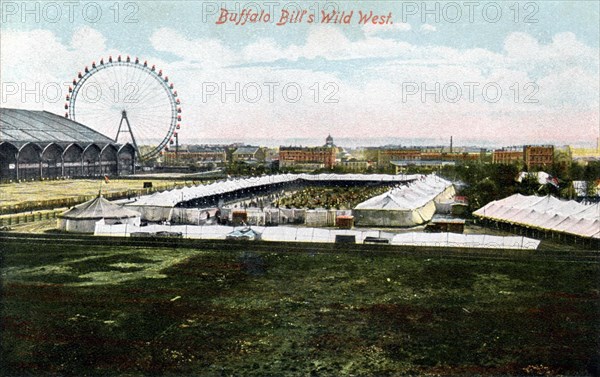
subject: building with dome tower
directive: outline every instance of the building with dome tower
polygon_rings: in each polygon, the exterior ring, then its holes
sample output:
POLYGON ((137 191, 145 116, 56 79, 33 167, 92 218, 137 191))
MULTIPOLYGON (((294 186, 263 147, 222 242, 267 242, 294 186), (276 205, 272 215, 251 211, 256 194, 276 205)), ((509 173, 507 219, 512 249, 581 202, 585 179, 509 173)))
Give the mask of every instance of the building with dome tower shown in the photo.
POLYGON ((334 167, 336 163, 336 159, 337 149, 333 143, 333 139, 330 134, 327 136, 325 146, 317 147, 287 146, 280 146, 279 151, 279 159, 280 167, 284 168, 288 167, 305 168, 311 170, 322 168, 326 168, 330 169, 334 167))
POLYGON ((329 134, 326 139, 326 142, 325 147, 333 147, 335 146, 333 141, 333 137, 329 134))

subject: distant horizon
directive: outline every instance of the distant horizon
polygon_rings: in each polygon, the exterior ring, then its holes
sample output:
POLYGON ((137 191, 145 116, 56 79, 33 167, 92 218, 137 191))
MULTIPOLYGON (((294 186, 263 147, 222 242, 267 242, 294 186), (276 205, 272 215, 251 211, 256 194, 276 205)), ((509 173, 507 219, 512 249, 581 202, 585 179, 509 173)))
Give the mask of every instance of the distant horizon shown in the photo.
MULTIPOLYGON (((335 146, 352 148, 365 147, 380 147, 389 146, 416 147, 447 147, 450 145, 449 140, 434 139, 382 138, 378 137, 357 139, 353 138, 341 137, 337 138, 332 134, 335 146), (385 139, 385 143, 381 140, 385 139)), ((310 138, 307 137, 303 138, 285 138, 263 139, 231 139, 221 138, 193 139, 189 141, 181 142, 180 140, 180 145, 226 145, 238 143, 249 145, 265 147, 296 146, 311 147, 324 145, 324 139, 314 137, 310 138)), ((553 145, 559 147, 568 145, 572 147, 581 148, 596 148, 596 142, 590 142, 578 144, 558 144, 550 142, 533 142, 513 144, 499 144, 487 141, 471 139, 472 140, 459 141, 453 140, 453 148, 459 148, 480 147, 490 149, 516 146, 531 145, 553 145)))
MULTIPOLYGON (((396 146, 409 147, 434 147, 450 145, 450 136, 453 136, 453 148, 480 147, 489 149, 528 145, 541 145, 568 146, 579 148, 596 148, 599 140, 581 141, 574 143, 562 143, 558 144, 549 140, 524 140, 517 142, 504 144, 494 141, 479 139, 459 139, 452 135, 445 138, 425 138, 379 137, 366 137, 362 138, 344 137, 337 137, 332 133, 318 137, 306 137, 242 138, 210 137, 202 139, 196 138, 186 139, 180 139, 179 145, 227 145, 239 143, 250 145, 272 148, 282 146, 302 146, 309 147, 325 145, 325 139, 328 135, 332 136, 336 145, 350 148, 396 146)), ((9 107, 15 109, 35 111, 47 111, 56 115, 63 116, 52 111, 44 109, 32 109, 21 107, 9 107)), ((10 108, 1 105, 0 108, 10 108)), ((154 140, 157 144, 159 139, 154 140)))

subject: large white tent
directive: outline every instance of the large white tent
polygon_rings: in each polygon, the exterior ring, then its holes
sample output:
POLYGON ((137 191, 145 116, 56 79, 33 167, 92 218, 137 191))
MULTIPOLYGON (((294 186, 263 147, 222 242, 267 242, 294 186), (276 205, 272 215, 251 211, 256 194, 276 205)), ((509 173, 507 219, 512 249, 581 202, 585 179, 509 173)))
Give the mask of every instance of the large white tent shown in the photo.
POLYGON ((76 206, 59 215, 57 222, 57 228, 69 232, 90 233, 94 233, 96 222, 103 220, 105 224, 124 224, 140 226, 140 213, 136 211, 111 203, 100 195, 91 200, 76 206))
POLYGON ((551 196, 541 197, 516 194, 507 198, 491 202, 473 213, 474 216, 485 219, 528 227, 540 230, 557 232, 587 238, 600 239, 600 203, 592 204, 583 204, 572 200, 566 201, 551 196))
POLYGON ((445 202, 454 196, 455 192, 452 183, 435 175, 428 175, 405 186, 391 190, 385 193, 367 200, 357 205, 353 211, 356 225, 363 226, 398 226, 403 227, 419 225, 431 220, 436 210, 435 201, 445 202))

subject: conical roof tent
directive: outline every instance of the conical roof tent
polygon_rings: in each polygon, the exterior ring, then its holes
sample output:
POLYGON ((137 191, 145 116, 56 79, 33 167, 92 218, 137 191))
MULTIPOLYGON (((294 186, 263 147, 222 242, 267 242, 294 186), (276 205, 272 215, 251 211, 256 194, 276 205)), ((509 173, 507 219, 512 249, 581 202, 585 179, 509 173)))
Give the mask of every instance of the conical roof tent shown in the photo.
POLYGON ((139 212, 125 208, 110 202, 100 195, 93 199, 93 200, 77 205, 60 215, 60 217, 68 219, 78 219, 82 220, 87 219, 119 219, 137 217, 142 216, 139 212))

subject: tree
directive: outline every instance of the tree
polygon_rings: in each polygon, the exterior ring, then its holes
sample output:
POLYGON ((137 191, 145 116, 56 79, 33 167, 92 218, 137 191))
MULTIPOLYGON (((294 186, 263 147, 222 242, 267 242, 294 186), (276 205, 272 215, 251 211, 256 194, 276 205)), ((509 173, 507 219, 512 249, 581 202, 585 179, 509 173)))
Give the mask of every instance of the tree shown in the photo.
POLYGON ((596 180, 600 179, 600 161, 589 161, 584 170, 583 179, 587 181, 596 180))
POLYGON ((518 192, 523 195, 537 195, 541 185, 538 181, 537 176, 533 175, 526 175, 518 186, 518 192))
POLYGON ((586 181, 586 188, 585 193, 587 198, 593 198, 597 196, 598 195, 598 191, 595 180, 589 180, 591 181, 586 181))
POLYGON ((498 199, 498 194, 499 192, 497 184, 490 178, 485 178, 477 183, 468 190, 469 204, 472 211, 480 208, 492 201, 498 199))

